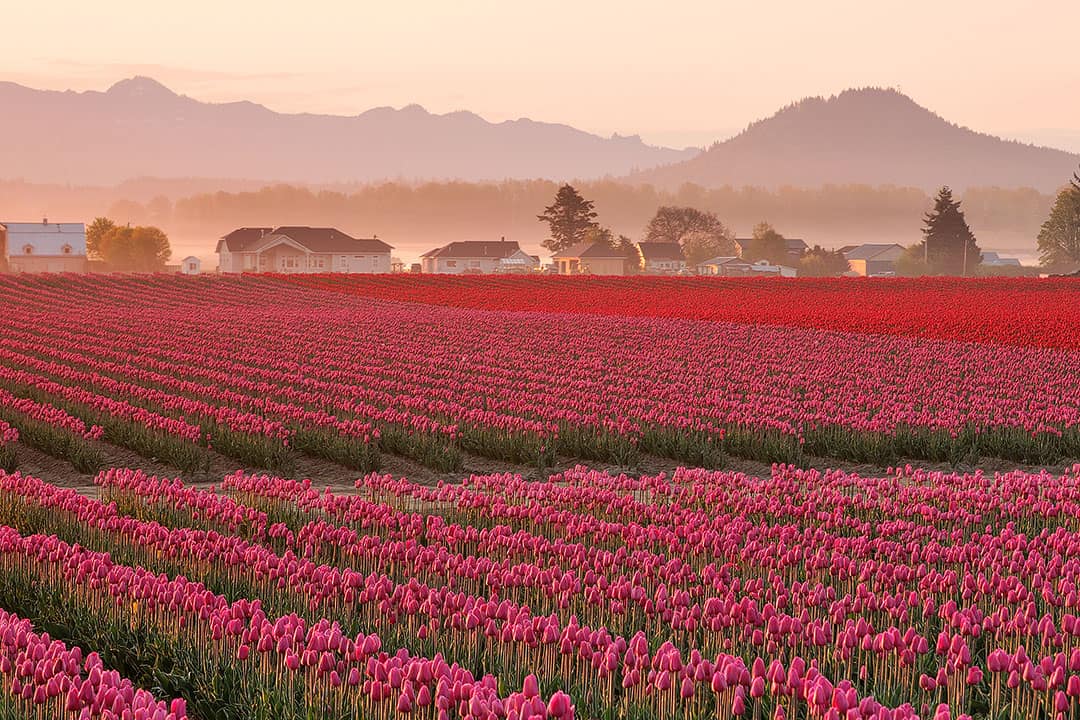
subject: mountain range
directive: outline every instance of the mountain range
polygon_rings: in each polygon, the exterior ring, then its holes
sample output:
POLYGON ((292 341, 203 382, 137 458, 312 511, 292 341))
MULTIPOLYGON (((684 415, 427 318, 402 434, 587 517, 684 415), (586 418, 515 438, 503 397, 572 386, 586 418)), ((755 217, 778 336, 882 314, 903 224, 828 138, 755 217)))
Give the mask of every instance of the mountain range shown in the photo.
POLYGON ((601 137, 568 126, 525 119, 493 123, 467 111, 433 115, 418 105, 375 108, 354 117, 277 113, 253 102, 206 103, 175 93, 151 78, 137 77, 118 82, 104 92, 43 91, 5 82, 0 87, 0 177, 83 184, 111 184, 135 177, 218 177, 313 183, 371 181, 391 178, 485 180, 513 178, 569 179, 624 175, 638 169, 686 159, 699 151, 650 147, 638 137, 601 137))
POLYGON ((605 138, 564 125, 523 119, 494 123, 466 111, 434 114, 417 105, 376 108, 355 116, 278 113, 252 102, 205 103, 176 93, 150 78, 137 77, 120 81, 104 92, 43 91, 0 81, 0 178, 22 178, 32 182, 107 185, 138 177, 179 178, 241 178, 250 181, 318 184, 386 180, 457 179, 467 181, 543 178, 562 181, 608 177, 675 190, 685 182, 706 186, 812 187, 846 184, 910 186, 930 191, 946 183, 959 190, 980 186, 1027 187, 1054 193, 1080 164, 1080 155, 1003 139, 954 125, 897 91, 872 88, 846 91, 831 98, 806 98, 752 124, 738 135, 704 150, 650 147, 637 136, 605 138))

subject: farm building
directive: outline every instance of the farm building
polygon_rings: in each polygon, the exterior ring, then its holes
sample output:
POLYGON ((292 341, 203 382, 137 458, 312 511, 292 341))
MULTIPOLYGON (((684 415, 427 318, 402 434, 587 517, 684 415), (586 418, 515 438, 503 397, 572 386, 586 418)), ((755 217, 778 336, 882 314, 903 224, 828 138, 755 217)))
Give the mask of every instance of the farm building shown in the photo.
POLYGON ((276 228, 247 227, 235 230, 219 240, 216 250, 219 256, 219 271, 224 273, 269 272, 290 274, 301 273, 389 273, 391 269, 391 246, 377 238, 363 239, 354 238, 335 228, 317 228, 302 226, 285 226, 276 228))
POLYGON ((736 257, 722 256, 709 259, 697 265, 696 270, 699 275, 709 276, 744 277, 753 274, 752 265, 736 257))
POLYGON ((502 261, 523 253, 516 241, 508 241, 504 238, 497 241, 456 241, 424 253, 421 257, 422 272, 432 274, 494 273, 502 267, 502 261))
POLYGON ((1022 267, 1020 260, 1016 258, 1004 257, 993 251, 982 251, 981 256, 981 264, 985 266, 996 267, 1022 267))
POLYGON ((844 253, 852 272, 860 276, 870 276, 895 273, 897 261, 901 258, 905 250, 900 244, 865 244, 853 247, 844 253))
POLYGON ((639 242, 637 247, 640 258, 640 268, 642 272, 649 274, 672 274, 684 270, 686 266, 685 258, 681 247, 678 243, 658 242, 639 242))
POLYGON ((186 275, 197 275, 201 273, 201 261, 199 258, 192 256, 187 256, 181 262, 179 272, 186 275))
POLYGON ((595 275, 621 275, 626 274, 627 259, 625 253, 604 243, 594 242, 581 242, 553 255, 559 274, 564 275, 590 274, 595 275))
POLYGON ((0 257, 10 272, 87 272, 86 232, 83 223, 49 223, 46 218, 39 223, 0 223, 0 257))

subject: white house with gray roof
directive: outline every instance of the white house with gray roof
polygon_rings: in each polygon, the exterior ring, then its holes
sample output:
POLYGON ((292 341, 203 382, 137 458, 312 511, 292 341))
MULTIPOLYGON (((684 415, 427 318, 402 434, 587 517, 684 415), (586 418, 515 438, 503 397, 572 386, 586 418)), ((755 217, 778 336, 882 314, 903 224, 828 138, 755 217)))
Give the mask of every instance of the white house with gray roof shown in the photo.
POLYGON ((304 226, 284 226, 278 228, 248 227, 235 230, 219 240, 216 250, 219 256, 219 273, 282 273, 286 274, 309 273, 391 273, 391 246, 376 238, 354 238, 335 228, 316 228, 304 226))

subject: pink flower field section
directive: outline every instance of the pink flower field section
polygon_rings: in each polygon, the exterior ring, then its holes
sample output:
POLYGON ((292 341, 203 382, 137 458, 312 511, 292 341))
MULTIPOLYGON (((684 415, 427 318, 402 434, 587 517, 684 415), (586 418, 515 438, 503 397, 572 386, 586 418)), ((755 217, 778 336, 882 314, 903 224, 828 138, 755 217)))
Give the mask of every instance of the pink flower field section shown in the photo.
POLYGON ((229 687, 239 708, 211 716, 502 718, 644 717, 735 718, 1063 718, 1080 706, 1080 520, 1080 464, 1065 473, 948 474, 903 468, 879 478, 777 466, 768 478, 697 469, 637 478, 576 468, 538 482, 511 475, 474 476, 457 485, 424 486, 371 473, 350 494, 316 491, 309 482, 238 473, 207 490, 121 468, 97 476, 99 499, 19 474, 0 474, 0 603, 34 619, 0 613, 0 708, 52 709, 54 717, 208 717, 229 687), (140 683, 178 694, 171 700, 152 698, 92 655, 84 660, 74 642, 102 644, 107 662, 132 667, 140 683), (35 625, 55 625, 66 637, 49 639, 35 625), (123 644, 137 627, 141 648, 123 644))
POLYGON ((999 308, 1000 332, 980 338, 956 308, 932 325, 933 310, 876 312, 874 304, 898 297, 965 303, 1072 293, 1068 283, 853 284, 843 306, 800 310, 802 300, 840 292, 840 283, 792 284, 793 299, 764 283, 761 307, 712 305, 751 292, 753 286, 631 279, 573 283, 526 279, 335 278, 0 275, 0 720, 1075 720, 1080 713, 1080 352, 1065 331, 1075 314, 1040 296, 1050 324, 1021 329, 1022 312, 999 308), (541 293, 521 307, 511 301, 530 287, 541 293))
POLYGON ((76 423, 100 427, 106 440, 174 457, 180 466, 199 466, 199 448, 211 447, 246 464, 285 470, 296 453, 324 456, 360 470, 378 469, 380 451, 404 455, 439 469, 459 469, 463 453, 549 467, 559 455, 633 466, 643 453, 708 467, 731 455, 766 462, 796 462, 808 455, 885 465, 904 459, 947 461, 986 457, 1040 465, 1080 456, 1080 355, 1071 350, 993 345, 797 328, 688 320, 475 310, 392 302, 298 288, 264 279, 217 279, 200 282, 152 278, 141 280, 85 280, 54 287, 10 287, 2 303, 9 319, 0 330, 0 417, 15 426, 25 418, 77 432, 76 423))

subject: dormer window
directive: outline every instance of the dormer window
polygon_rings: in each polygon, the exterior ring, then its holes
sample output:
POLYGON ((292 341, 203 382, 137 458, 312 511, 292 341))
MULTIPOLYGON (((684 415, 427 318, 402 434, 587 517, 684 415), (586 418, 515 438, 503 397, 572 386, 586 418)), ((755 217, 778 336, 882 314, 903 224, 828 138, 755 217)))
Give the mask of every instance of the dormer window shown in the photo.
POLYGON ((23 248, 23 252, 25 255, 29 255, 33 254, 33 249, 34 249, 32 245, 27 244, 23 248))
POLYGON ((61 250, 62 254, 66 255, 70 255, 72 252, 72 247, 68 244, 64 244, 61 250))

